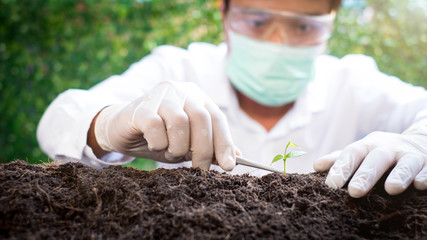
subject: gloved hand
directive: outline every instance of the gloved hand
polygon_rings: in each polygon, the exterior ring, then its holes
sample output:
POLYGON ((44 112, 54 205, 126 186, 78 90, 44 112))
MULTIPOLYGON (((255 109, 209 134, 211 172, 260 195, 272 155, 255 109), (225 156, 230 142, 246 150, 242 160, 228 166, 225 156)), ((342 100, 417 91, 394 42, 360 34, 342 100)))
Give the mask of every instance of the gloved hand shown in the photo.
POLYGON ((413 182, 416 189, 421 190, 427 190, 427 122, 425 121, 413 125, 407 130, 401 134, 382 132, 375 132, 358 141, 351 144, 341 151, 334 152, 319 159, 314 164, 315 171, 324 171, 330 169, 326 180, 326 184, 333 188, 341 188, 349 179, 356 170, 356 172, 349 183, 348 188, 350 196, 357 198, 366 195, 389 168, 394 167, 387 178, 384 186, 387 193, 394 195, 401 193, 413 182))
POLYGON ((235 165, 235 153, 227 121, 224 115, 215 103, 199 89, 196 85, 191 83, 163 82, 154 87, 150 92, 128 104, 112 105, 102 110, 96 118, 94 130, 97 143, 106 152, 118 152, 128 156, 151 159, 162 162, 173 163, 191 160, 192 166, 208 170, 213 160, 214 155, 219 166, 228 171, 232 170, 235 165))

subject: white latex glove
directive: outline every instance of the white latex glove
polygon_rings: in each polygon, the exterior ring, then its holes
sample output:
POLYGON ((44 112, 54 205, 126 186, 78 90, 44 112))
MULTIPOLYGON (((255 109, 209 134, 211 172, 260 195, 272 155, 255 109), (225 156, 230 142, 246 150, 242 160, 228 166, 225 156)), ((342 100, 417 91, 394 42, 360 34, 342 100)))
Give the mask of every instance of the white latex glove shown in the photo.
POLYGON ((162 162, 173 163, 191 160, 192 166, 208 170, 215 154, 215 160, 224 170, 229 171, 235 167, 235 153, 228 125, 225 116, 214 102, 193 83, 179 83, 163 82, 154 87, 150 92, 128 104, 114 105, 107 107, 100 112, 95 123, 95 138, 102 149, 109 152, 118 152, 128 156, 151 159, 162 162))
POLYGON ((341 151, 334 152, 319 159, 314 164, 315 171, 324 171, 330 169, 326 180, 326 184, 333 188, 341 188, 348 180, 355 173, 348 185, 348 189, 350 196, 357 198, 361 197, 367 194, 387 170, 394 167, 385 181, 385 191, 391 195, 395 195, 403 192, 413 182, 416 189, 421 190, 427 190, 427 122, 425 121, 413 125, 407 130, 401 134, 397 134, 384 132, 375 132, 358 141, 351 144, 341 151))

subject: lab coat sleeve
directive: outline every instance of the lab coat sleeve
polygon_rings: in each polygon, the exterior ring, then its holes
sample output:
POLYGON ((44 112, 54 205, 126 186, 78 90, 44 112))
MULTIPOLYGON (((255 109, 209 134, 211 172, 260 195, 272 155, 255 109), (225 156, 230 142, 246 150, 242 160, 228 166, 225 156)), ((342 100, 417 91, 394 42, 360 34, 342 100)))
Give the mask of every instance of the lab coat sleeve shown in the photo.
POLYGON ((149 55, 138 62, 131 65, 129 69, 120 75, 113 76, 101 82, 88 90, 72 89, 66 91, 62 93, 50 104, 40 120, 37 131, 37 138, 41 149, 53 159, 62 159, 76 161, 80 161, 88 165, 99 168, 112 164, 122 164, 133 160, 134 159, 117 153, 108 154, 104 159, 97 159, 93 153, 91 148, 86 144, 87 140, 87 133, 93 118, 103 108, 114 103, 129 102, 144 94, 158 83, 162 81, 179 81, 190 80, 195 77, 191 75, 191 64, 188 63, 188 53, 182 49, 170 46, 164 46, 156 49, 149 55))
POLYGON ((348 94, 354 99, 353 109, 360 112, 359 115, 360 138, 373 131, 381 131, 401 133, 413 124, 420 121, 427 119, 427 91, 422 87, 417 87, 402 81, 396 77, 387 75, 379 71, 375 62, 372 58, 362 55, 348 55, 342 59, 350 77, 350 83, 346 89, 348 94))

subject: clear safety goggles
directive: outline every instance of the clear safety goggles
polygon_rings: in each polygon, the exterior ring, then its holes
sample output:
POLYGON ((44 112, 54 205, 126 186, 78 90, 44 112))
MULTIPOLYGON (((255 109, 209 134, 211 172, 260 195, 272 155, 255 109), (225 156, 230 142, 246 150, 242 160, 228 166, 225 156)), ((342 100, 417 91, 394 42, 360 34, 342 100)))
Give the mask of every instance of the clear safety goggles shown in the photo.
POLYGON ((231 6, 227 15, 227 23, 230 28, 237 33, 259 40, 266 41, 272 41, 277 42, 279 36, 280 43, 292 46, 308 46, 320 44, 326 41, 331 35, 333 24, 335 17, 335 12, 324 15, 308 15, 291 12, 252 8, 231 6))

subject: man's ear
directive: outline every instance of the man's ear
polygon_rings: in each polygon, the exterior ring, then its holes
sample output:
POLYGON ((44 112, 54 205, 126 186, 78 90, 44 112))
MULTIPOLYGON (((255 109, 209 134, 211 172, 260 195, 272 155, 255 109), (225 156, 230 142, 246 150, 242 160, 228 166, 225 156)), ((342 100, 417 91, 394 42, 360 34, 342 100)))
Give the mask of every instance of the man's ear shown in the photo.
POLYGON ((226 16, 227 18, 226 12, 224 0, 218 0, 216 3, 217 8, 220 10, 222 22, 223 33, 225 37, 225 42, 226 40, 227 45, 229 45, 227 28, 226 21, 226 16))
POLYGON ((221 12, 224 12, 225 10, 225 4, 224 0, 217 0, 215 3, 215 7, 221 10, 221 12))
POLYGON ((226 19, 225 5, 224 0, 217 0, 216 4, 215 4, 216 6, 220 11, 222 19, 222 25, 224 29, 225 26, 225 17, 226 19))

